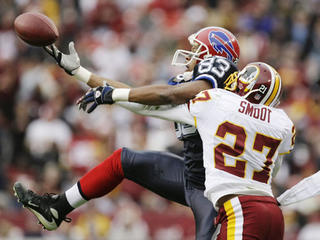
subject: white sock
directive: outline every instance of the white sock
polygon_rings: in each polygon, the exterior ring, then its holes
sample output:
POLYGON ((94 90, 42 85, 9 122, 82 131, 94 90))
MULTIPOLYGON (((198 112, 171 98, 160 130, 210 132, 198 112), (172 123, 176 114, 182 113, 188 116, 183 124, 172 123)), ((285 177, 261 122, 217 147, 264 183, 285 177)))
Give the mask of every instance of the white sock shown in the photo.
POLYGON ((69 189, 65 192, 66 198, 68 202, 73 208, 77 208, 81 206, 82 205, 88 201, 84 199, 81 194, 78 187, 78 184, 75 184, 69 189))

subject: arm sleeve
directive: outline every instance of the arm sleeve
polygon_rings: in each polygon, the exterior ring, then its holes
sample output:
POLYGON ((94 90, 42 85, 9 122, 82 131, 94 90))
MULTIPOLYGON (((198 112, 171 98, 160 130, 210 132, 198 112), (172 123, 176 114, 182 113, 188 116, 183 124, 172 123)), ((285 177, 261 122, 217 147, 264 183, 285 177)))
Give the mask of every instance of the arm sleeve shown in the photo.
POLYGON ((213 96, 212 92, 216 90, 211 89, 209 90, 204 90, 197 94, 195 98, 189 101, 189 109, 190 113, 194 118, 196 121, 196 118, 201 118, 201 115, 205 114, 210 106, 213 106, 214 102, 210 100, 214 99, 213 98, 213 96), (208 104, 210 104, 210 105, 208 108, 208 104))
POLYGON ((149 116, 166 120, 184 123, 194 126, 195 125, 193 116, 189 112, 187 104, 177 105, 176 106, 172 105, 150 106, 137 103, 129 102, 116 102, 116 104, 131 111, 140 115, 149 116))
POLYGON ((276 161, 275 160, 275 165, 273 169, 272 176, 272 178, 276 177, 276 175, 277 175, 282 164, 283 158, 283 156, 282 155, 278 155, 278 157, 276 161))
POLYGON ((216 77, 211 76, 213 75, 205 74, 203 74, 199 76, 194 79, 193 81, 202 80, 208 81, 211 85, 213 89, 214 88, 218 87, 218 84, 215 78, 216 77))
POLYGON ((305 200, 312 197, 320 195, 320 171, 318 171, 318 172, 302 180, 298 183, 289 189, 287 190, 277 198, 277 201, 283 206, 289 205, 295 203, 305 200))
POLYGON ((293 149, 294 148, 296 133, 295 127, 292 122, 291 124, 292 125, 288 128, 286 136, 283 140, 280 146, 279 153, 281 155, 289 154, 293 149))

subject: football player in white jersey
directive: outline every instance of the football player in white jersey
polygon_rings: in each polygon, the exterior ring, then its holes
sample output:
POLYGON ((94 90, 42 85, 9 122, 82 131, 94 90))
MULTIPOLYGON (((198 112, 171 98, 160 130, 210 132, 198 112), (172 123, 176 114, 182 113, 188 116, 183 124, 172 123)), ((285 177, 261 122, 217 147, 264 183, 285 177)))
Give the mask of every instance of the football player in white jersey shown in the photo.
MULTIPOLYGON (((206 169, 205 195, 213 204, 218 213, 216 223, 220 226, 216 234, 217 239, 283 239, 284 225, 283 216, 277 201, 274 197, 271 188, 272 178, 276 173, 281 163, 282 155, 289 153, 293 149, 295 134, 295 129, 292 122, 283 110, 275 108, 279 102, 282 90, 281 78, 274 68, 264 63, 258 62, 249 64, 235 76, 228 78, 225 89, 214 89, 202 91, 192 100, 187 104, 181 105, 168 110, 168 106, 163 108, 162 112, 158 110, 154 111, 150 108, 146 111, 137 105, 136 112, 146 115, 160 117, 164 119, 179 121, 196 126, 203 141, 204 157, 204 165, 206 169)), ((204 60, 199 65, 199 71, 216 71, 209 61, 204 60)), ((90 94, 86 94, 79 102, 88 104, 87 98, 90 94)), ((107 87, 109 93, 105 95, 112 99, 113 88, 107 87)))
POLYGON ((206 188, 205 195, 219 211, 217 223, 221 224, 220 231, 217 235, 217 239, 283 239, 284 227, 283 216, 272 193, 271 186, 272 177, 281 162, 281 156, 292 151, 295 133, 293 123, 282 109, 274 108, 278 103, 281 91, 281 80, 279 74, 269 65, 262 63, 251 63, 240 72, 236 82, 230 82, 229 91, 215 89, 202 92, 190 102, 190 113, 194 117, 196 125, 204 144, 204 165, 206 169, 206 188))

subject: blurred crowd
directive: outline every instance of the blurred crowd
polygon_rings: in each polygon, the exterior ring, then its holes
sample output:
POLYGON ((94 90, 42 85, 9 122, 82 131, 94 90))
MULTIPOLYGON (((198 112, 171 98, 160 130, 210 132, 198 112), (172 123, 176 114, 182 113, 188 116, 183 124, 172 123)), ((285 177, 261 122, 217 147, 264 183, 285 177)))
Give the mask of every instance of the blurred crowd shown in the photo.
MULTIPOLYGON (((138 150, 161 150, 181 154, 182 146, 175 138, 173 124, 164 121, 138 116, 116 106, 100 107, 90 115, 79 111, 75 105, 76 100, 89 88, 73 79, 60 69, 43 49, 29 46, 17 38, 13 29, 13 23, 16 16, 27 11, 39 11, 53 19, 59 30, 60 36, 56 44, 61 51, 68 52, 68 42, 74 41, 81 60, 81 65, 102 76, 121 81, 133 86, 139 86, 158 83, 165 84, 169 78, 185 70, 170 66, 175 49, 189 49, 187 36, 206 26, 224 26, 238 37, 241 51, 239 69, 253 61, 264 61, 274 66, 281 75, 285 89, 281 106, 293 120, 297 129, 296 145, 294 152, 287 156, 274 183, 274 192, 276 196, 305 177, 319 170, 320 160, 320 0, 315 0, 116 0, 0 0, 0 239, 56 239, 167 240, 194 239, 194 223, 189 209, 170 202, 128 181, 103 198, 94 200, 72 213, 73 223, 63 224, 56 232, 43 232, 33 216, 22 209, 12 194, 12 183, 18 180, 37 192, 62 192, 76 182, 78 178, 118 148, 123 146, 138 150)), ((286 227, 285 240, 320 240, 320 198, 316 198, 283 209, 286 227)))

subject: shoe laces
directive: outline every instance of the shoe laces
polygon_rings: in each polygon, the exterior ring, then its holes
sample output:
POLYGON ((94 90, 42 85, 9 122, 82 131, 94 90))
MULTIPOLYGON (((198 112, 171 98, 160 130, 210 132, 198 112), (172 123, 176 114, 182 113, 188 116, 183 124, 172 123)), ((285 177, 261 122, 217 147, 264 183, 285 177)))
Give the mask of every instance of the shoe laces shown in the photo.
MULTIPOLYGON (((42 195, 43 198, 50 201, 51 200, 52 202, 56 202, 58 199, 59 197, 60 196, 54 193, 44 193, 46 194, 42 195)), ((72 219, 68 217, 64 216, 60 218, 62 219, 61 220, 66 222, 69 223, 73 220, 72 219)))
MULTIPOLYGON (((41 199, 42 199, 49 205, 57 201, 59 197, 60 196, 54 193, 46 193, 42 195, 39 195, 30 190, 29 190, 31 194, 35 197, 36 203, 40 205, 41 203, 41 199)), ((69 223, 73 220, 70 218, 65 216, 61 217, 63 216, 59 217, 62 221, 64 221, 69 223)))

